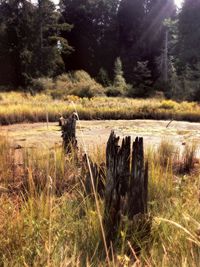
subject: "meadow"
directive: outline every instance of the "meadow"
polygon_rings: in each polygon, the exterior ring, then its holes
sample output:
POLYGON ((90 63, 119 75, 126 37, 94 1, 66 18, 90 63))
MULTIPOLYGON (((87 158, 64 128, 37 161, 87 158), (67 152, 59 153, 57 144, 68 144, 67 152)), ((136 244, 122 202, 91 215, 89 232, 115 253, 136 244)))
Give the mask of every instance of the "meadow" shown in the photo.
POLYGON ((34 96, 27 93, 15 92, 4 93, 0 92, 0 125, 6 125, 15 123, 30 122, 43 122, 48 120, 51 122, 56 122, 61 115, 68 117, 67 116, 76 110, 78 112, 80 119, 88 120, 99 119, 103 120, 116 119, 141 119, 172 120, 170 119, 179 120, 184 120, 194 122, 200 122, 200 107, 198 103, 194 102, 178 102, 171 100, 158 99, 154 98, 144 99, 134 99, 118 97, 106 97, 80 98, 76 96, 63 94, 59 99, 55 99, 51 94, 38 94, 34 96))
MULTIPOLYGON (((93 197, 85 194, 84 182, 85 178, 80 171, 81 161, 77 161, 73 153, 69 156, 65 156, 62 149, 58 147, 50 148, 25 148, 19 151, 13 148, 5 137, 1 135, 0 142, 0 256, 0 266, 163 266, 199 266, 200 258, 200 238, 199 179, 200 171, 198 161, 195 155, 195 146, 187 145, 181 157, 179 149, 171 143, 163 141, 157 149, 150 147, 145 147, 145 155, 149 162, 149 215, 152 219, 151 235, 141 242, 137 238, 137 232, 132 229, 130 234, 131 223, 129 221, 121 230, 116 244, 113 244, 113 251, 110 255, 109 265, 106 261, 98 217, 98 211, 93 197), (135 242, 140 242, 141 250, 140 255, 135 255, 134 251, 128 253, 128 248, 135 242)), ((105 147, 97 147, 91 153, 92 159, 99 164, 105 161, 105 147)), ((104 204, 103 199, 99 197, 98 202, 102 214, 104 204)))

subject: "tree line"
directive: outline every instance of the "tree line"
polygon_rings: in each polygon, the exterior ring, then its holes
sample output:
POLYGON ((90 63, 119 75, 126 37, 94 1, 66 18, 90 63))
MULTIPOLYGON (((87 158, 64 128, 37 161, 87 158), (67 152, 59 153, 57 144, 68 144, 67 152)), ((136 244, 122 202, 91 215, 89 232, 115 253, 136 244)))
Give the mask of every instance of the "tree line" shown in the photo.
POLYGON ((200 94, 200 0, 185 0, 181 9, 177 10, 173 0, 61 0, 57 7, 51 0, 39 0, 33 2, 25 0, 0 0, 0 85, 27 88, 39 77, 55 77, 65 72, 83 69, 104 86, 109 86, 112 82, 128 86, 135 89, 129 91, 129 96, 148 96, 156 91, 162 91, 170 97, 200 100, 200 94))

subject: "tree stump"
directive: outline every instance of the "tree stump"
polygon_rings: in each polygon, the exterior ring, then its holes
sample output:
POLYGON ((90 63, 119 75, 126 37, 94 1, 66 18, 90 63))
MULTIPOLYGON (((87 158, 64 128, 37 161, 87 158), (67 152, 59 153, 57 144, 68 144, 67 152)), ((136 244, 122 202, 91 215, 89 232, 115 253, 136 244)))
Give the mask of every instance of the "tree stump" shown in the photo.
POLYGON ((76 130, 76 124, 77 118, 78 118, 76 113, 73 113, 68 119, 62 120, 62 126, 61 126, 63 143, 63 147, 66 154, 72 152, 72 150, 76 150, 75 151, 79 148, 77 147, 76 130))
POLYGON ((87 157, 85 154, 83 157, 82 174, 82 176, 85 177, 85 183, 84 181, 85 188, 85 192, 87 196, 89 195, 93 195, 94 192, 93 192, 92 188, 91 179, 93 179, 96 192, 100 197, 102 197, 104 196, 105 186, 105 178, 106 180, 105 173, 105 163, 98 164, 93 162, 90 157, 89 160, 90 166, 88 166, 87 157), (91 172, 91 173, 90 173, 89 167, 91 170, 91 172), (92 176, 91 178, 91 174, 92 173, 92 176))
POLYGON ((147 213, 148 182, 148 164, 144 162, 143 142, 143 138, 136 138, 132 146, 132 155, 131 152, 131 140, 130 136, 123 138, 121 146, 119 143, 119 136, 118 138, 112 130, 107 144, 106 153, 106 171, 107 169, 106 177, 105 200, 105 207, 104 222, 107 242, 109 243, 114 241, 116 234, 124 216, 133 221, 135 217, 135 215, 147 213))
POLYGON ((66 119, 62 116, 61 115, 58 121, 59 124, 58 124, 61 128, 65 123, 66 119))

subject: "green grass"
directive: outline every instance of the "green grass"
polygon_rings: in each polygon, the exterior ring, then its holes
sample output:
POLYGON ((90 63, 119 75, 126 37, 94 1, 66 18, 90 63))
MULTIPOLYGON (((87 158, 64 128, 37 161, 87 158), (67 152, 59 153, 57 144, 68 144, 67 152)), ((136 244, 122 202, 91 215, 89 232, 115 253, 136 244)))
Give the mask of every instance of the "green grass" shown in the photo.
POLYGON ((180 103, 170 100, 148 99, 143 100, 139 99, 119 98, 95 97, 90 99, 86 98, 79 98, 75 96, 63 96, 63 98, 59 100, 52 99, 50 95, 39 94, 34 96, 27 94, 15 92, 8 93, 0 93, 0 124, 4 125, 25 122, 45 122, 47 119, 52 122, 57 121, 61 114, 67 116, 75 110, 77 110, 81 119, 89 120, 96 119, 101 119, 105 120, 114 119, 158 119, 156 120, 166 119, 183 120, 196 122, 200 122, 200 108, 198 104, 193 102, 184 102, 180 103))
MULTIPOLYGON (((77 163, 74 157, 64 157, 62 149, 58 148, 50 149, 24 149, 21 156, 19 150, 13 150, 5 138, 1 136, 0 143, 0 266, 107 266, 105 262, 105 253, 96 206, 93 199, 85 196, 82 183, 84 179, 80 172, 80 163, 77 163)), ((146 149, 146 156, 149 161, 149 214, 152 218, 152 229, 150 237, 140 244, 142 248, 141 254, 137 258, 137 266, 198 266, 200 261, 200 235, 199 182, 200 169, 198 164, 192 167, 189 173, 178 173, 176 167, 177 163, 174 159, 174 147, 163 141, 158 150, 146 149)), ((127 254, 127 250, 133 243, 137 242, 137 234, 134 230, 130 232, 131 222, 127 222, 119 233, 119 237, 114 247, 114 253, 110 258, 111 266, 132 266, 134 257, 132 253, 127 254)), ((194 148, 183 153, 184 160, 179 159, 179 164, 187 164, 195 161, 194 148)), ((90 156, 99 163, 105 160, 105 150, 98 148, 90 156)), ((103 212, 103 200, 99 199, 100 212, 103 212)))

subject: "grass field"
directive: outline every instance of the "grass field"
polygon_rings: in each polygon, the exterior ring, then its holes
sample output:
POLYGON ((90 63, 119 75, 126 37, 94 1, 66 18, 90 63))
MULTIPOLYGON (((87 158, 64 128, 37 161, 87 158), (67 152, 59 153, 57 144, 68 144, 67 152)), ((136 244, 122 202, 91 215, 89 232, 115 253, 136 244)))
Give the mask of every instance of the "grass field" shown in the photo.
MULTIPOLYGON (((77 164, 73 156, 64 157, 61 148, 41 149, 25 149, 22 154, 17 150, 13 149, 5 137, 1 136, 0 143, 0 266, 108 266, 105 261, 105 257, 97 211, 93 198, 85 197, 83 182, 85 177, 80 174, 80 164, 77 164)), ((149 214, 152 218, 152 228, 150 237, 145 242, 140 244, 142 248, 141 254, 135 258, 134 253, 127 254, 128 243, 138 242, 134 230, 131 236, 126 234, 130 223, 120 232, 117 244, 113 244, 114 248, 114 253, 110 255, 110 266, 148 266, 199 266, 200 258, 200 216, 199 201, 200 171, 198 162, 195 158, 195 147, 187 146, 181 159, 177 148, 171 143, 167 143, 163 141, 157 150, 146 147, 145 152, 149 162, 149 214)), ((105 148, 93 149, 92 158, 97 162, 105 161, 105 148)), ((103 210, 103 200, 99 198, 100 209, 103 210)))
POLYGON ((86 98, 80 98, 73 96, 67 96, 60 100, 53 100, 51 96, 42 94, 32 96, 28 94, 15 92, 11 92, 9 93, 0 93, 0 124, 3 125, 25 122, 42 122, 48 120, 52 122, 58 120, 60 114, 67 116, 77 109, 80 119, 90 120, 95 119, 101 119, 105 120, 110 119, 158 119, 156 120, 166 119, 183 120, 196 122, 200 122, 200 106, 194 102, 184 102, 180 103, 170 100, 149 99, 143 100, 138 99, 95 97, 90 99, 86 98))

